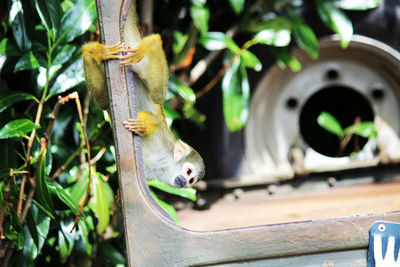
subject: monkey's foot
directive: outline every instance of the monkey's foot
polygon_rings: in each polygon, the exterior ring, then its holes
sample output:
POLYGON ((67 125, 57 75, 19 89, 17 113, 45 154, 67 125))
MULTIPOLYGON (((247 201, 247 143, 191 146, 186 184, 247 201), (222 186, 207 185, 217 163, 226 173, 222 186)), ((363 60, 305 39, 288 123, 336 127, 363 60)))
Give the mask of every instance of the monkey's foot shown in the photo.
POLYGON ((140 136, 142 136, 146 134, 146 125, 143 120, 137 119, 128 119, 128 120, 123 122, 124 127, 129 131, 134 133, 140 136))
POLYGON ((122 60, 124 59, 124 55, 121 54, 124 52, 124 44, 120 42, 114 45, 104 45, 104 60, 117 59, 122 60))

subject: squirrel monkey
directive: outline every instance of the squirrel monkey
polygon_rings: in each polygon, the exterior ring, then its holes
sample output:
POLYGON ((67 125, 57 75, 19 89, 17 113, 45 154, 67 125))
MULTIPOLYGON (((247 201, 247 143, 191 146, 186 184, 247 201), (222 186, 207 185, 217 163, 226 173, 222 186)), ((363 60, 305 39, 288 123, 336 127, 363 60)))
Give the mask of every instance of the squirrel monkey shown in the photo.
POLYGON ((82 54, 87 86, 98 108, 104 110, 109 108, 109 101, 106 86, 106 78, 104 70, 104 60, 120 60, 121 64, 126 66, 131 65, 132 69, 139 77, 142 84, 136 93, 138 112, 137 118, 128 118, 123 124, 127 130, 141 137, 145 179, 157 179, 174 187, 185 187, 194 185, 198 180, 203 178, 205 171, 204 163, 198 152, 181 140, 176 140, 166 123, 162 104, 165 100, 168 78, 168 66, 162 46, 162 41, 159 35, 155 34, 142 38, 137 26, 137 16, 134 3, 131 2, 126 21, 123 35, 127 49, 124 44, 107 45, 96 42, 85 44, 82 48, 82 54))

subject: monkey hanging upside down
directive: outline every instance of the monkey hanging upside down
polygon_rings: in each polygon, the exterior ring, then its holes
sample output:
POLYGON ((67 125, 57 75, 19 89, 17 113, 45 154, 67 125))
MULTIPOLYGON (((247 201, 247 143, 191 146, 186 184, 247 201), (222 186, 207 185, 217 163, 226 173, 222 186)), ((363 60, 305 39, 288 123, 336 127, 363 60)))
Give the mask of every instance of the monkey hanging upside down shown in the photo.
POLYGON ((104 60, 120 60, 122 65, 131 65, 133 70, 139 77, 143 85, 143 90, 137 90, 136 98, 139 112, 137 118, 128 118, 124 123, 125 128, 135 134, 141 136, 145 179, 156 179, 175 187, 186 187, 194 185, 198 180, 203 178, 205 171, 203 160, 197 151, 182 141, 176 140, 166 123, 165 117, 162 105, 165 99, 168 79, 168 66, 162 46, 162 41, 159 35, 155 34, 142 38, 137 26, 137 16, 134 4, 132 3, 128 14, 124 31, 124 40, 128 47, 126 48, 124 44, 108 45, 93 42, 86 44, 82 47, 82 53, 87 86, 98 108, 105 110, 109 108, 109 100, 106 85, 104 66, 104 60))

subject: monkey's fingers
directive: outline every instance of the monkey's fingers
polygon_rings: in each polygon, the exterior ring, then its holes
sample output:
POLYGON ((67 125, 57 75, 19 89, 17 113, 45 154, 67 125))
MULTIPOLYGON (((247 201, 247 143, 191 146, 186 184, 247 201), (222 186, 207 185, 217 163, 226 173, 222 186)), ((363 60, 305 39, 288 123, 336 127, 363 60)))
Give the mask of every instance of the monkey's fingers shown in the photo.
POLYGON ((137 119, 129 119, 128 121, 124 121, 123 124, 125 128, 129 131, 134 133, 140 136, 142 136, 146 134, 146 127, 145 123, 141 120, 137 119))
POLYGON ((124 54, 125 60, 121 61, 121 64, 125 65, 129 65, 133 63, 136 63, 142 60, 145 54, 141 50, 129 49, 125 49, 123 52, 127 54, 125 56, 124 54))
POLYGON ((118 43, 114 45, 106 45, 104 46, 105 52, 105 58, 106 60, 111 59, 122 59, 119 57, 123 56, 121 54, 122 52, 123 54, 125 45, 121 42, 118 43))

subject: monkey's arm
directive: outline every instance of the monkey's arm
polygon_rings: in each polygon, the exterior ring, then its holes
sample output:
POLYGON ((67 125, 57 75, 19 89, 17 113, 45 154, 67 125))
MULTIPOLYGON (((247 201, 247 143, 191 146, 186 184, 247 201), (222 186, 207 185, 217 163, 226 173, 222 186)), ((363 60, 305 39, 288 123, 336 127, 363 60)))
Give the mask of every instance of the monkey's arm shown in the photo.
POLYGON ((104 61, 112 59, 121 59, 125 58, 120 54, 123 50, 123 44, 107 45, 101 44, 97 42, 92 42, 86 44, 82 46, 82 54, 84 66, 84 71, 86 79, 86 83, 91 95, 93 98, 98 108, 104 110, 108 109, 109 105, 109 100, 107 91, 106 86, 106 79, 104 67, 104 61))

